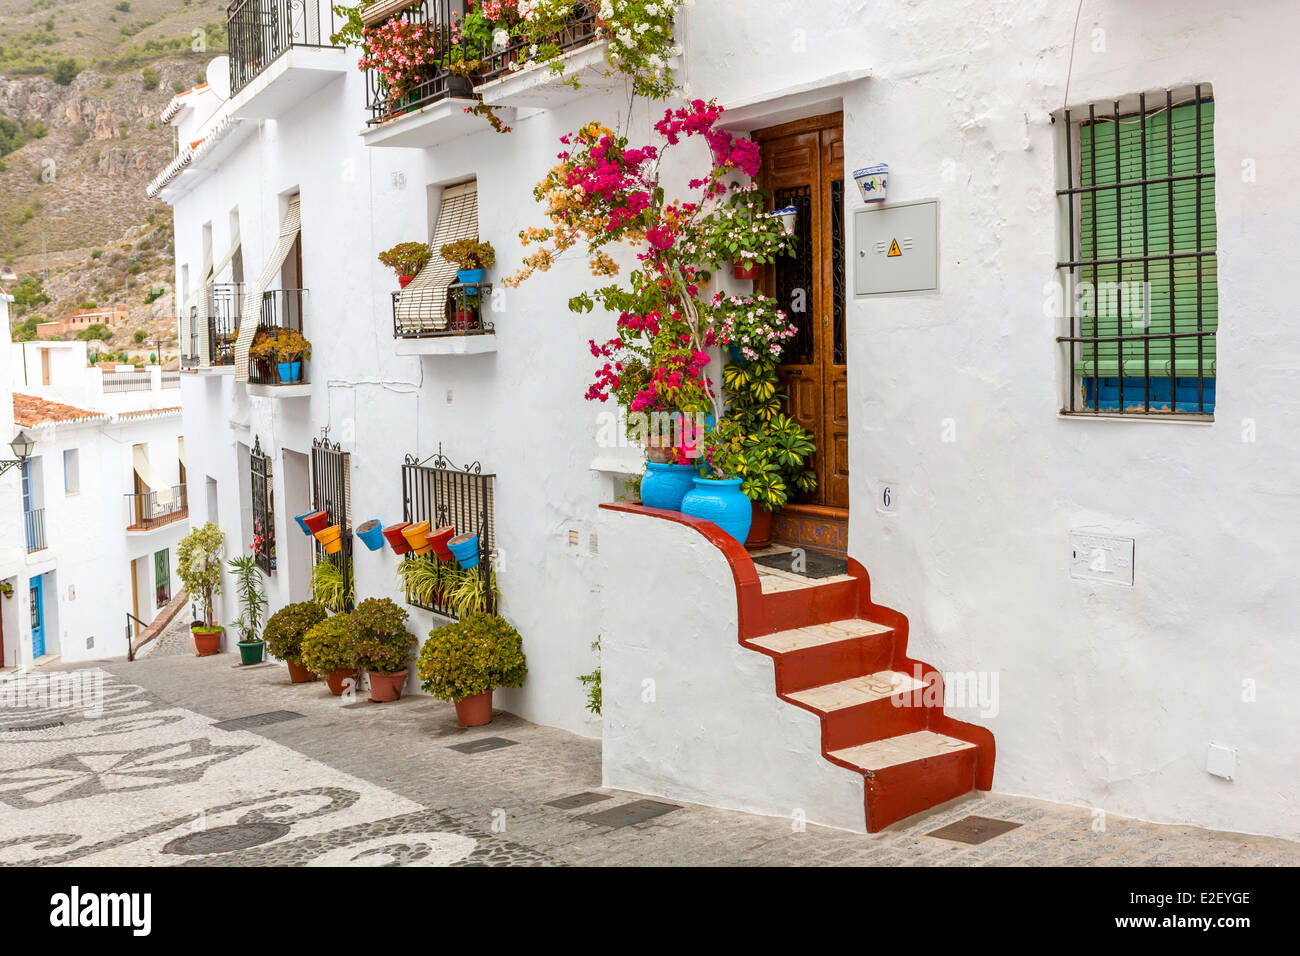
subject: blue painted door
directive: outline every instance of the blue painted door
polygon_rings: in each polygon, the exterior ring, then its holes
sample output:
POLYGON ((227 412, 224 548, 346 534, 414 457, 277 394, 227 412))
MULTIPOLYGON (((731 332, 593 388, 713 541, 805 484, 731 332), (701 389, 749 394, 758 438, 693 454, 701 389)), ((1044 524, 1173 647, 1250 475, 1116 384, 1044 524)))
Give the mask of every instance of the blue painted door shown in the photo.
POLYGON ((43 615, 42 578, 38 576, 30 579, 31 619, 33 658, 39 658, 45 654, 45 642, 43 630, 43 615))

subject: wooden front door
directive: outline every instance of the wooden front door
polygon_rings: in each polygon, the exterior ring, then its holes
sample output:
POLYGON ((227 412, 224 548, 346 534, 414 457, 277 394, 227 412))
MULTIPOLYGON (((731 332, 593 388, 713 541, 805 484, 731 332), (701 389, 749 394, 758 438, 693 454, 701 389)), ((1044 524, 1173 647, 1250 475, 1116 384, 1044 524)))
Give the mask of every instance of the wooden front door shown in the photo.
POLYGON ((845 329, 844 173, 842 115, 838 113, 802 120, 754 133, 762 148, 761 187, 773 194, 774 208, 796 207, 796 253, 764 269, 763 292, 775 297, 799 330, 786 349, 778 369, 787 398, 787 413, 814 436, 817 451, 813 463, 818 482, 817 491, 794 498, 797 502, 846 511, 848 504, 848 422, 845 329))

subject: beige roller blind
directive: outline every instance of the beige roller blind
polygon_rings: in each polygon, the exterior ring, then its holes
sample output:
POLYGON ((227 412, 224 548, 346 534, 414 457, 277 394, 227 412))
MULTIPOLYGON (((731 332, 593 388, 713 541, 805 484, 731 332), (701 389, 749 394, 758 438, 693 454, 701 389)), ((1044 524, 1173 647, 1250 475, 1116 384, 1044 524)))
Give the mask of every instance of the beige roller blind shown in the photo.
POLYGON ((395 307, 395 317, 398 328, 408 332, 440 331, 446 328, 445 304, 448 287, 456 281, 456 266, 442 258, 439 251, 443 245, 461 239, 478 237, 477 182, 470 182, 444 188, 434 235, 430 243, 434 256, 398 297, 395 307))
POLYGON ((133 462, 135 471, 147 487, 156 493, 157 504, 162 507, 169 507, 172 502, 173 494, 171 486, 158 475, 148 458, 143 445, 133 445, 133 462))
POLYGON ((239 330, 235 348, 236 381, 247 382, 249 375, 249 351, 257 330, 260 317, 263 294, 278 275, 292 249, 300 230, 300 215, 299 196, 290 198, 287 211, 281 225, 277 243, 256 281, 245 287, 239 330))
POLYGON ((210 248, 205 253, 204 263, 197 282, 197 288, 190 293, 181 310, 179 321, 180 341, 182 352, 189 346, 191 332, 190 321, 190 312, 193 305, 199 304, 199 323, 201 364, 206 365, 207 346, 206 299, 206 288, 212 269, 212 254, 210 248))
POLYGON ((216 280, 233 259, 240 249, 240 237, 237 232, 233 237, 231 247, 220 263, 208 270, 201 283, 198 293, 198 307, 197 320, 199 324, 199 331, 201 358, 201 365, 206 366, 210 364, 209 317, 209 303, 208 286, 216 280))
POLYGON ((364 25, 372 25, 389 19, 406 9, 418 5, 417 0, 378 0, 361 10, 360 15, 364 25))

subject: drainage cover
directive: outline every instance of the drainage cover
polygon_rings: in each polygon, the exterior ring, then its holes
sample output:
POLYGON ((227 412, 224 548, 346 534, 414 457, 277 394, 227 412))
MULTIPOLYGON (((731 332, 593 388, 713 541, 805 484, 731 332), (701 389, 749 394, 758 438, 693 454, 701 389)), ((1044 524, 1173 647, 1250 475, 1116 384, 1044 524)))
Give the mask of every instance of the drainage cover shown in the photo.
POLYGON ((514 745, 518 742, 499 737, 488 737, 449 746, 448 748, 466 754, 477 754, 514 745))
POLYGON ((755 563, 778 570, 792 572, 805 577, 817 579, 847 573, 847 559, 827 552, 806 548, 778 553, 758 556, 753 558, 755 563))
POLYGON ((259 821, 251 823, 226 826, 198 832, 174 839, 164 846, 162 852, 177 855, 201 855, 230 852, 251 848, 277 839, 290 831, 290 827, 286 824, 270 821, 259 821))
POLYGON ((926 834, 932 837, 973 845, 978 845, 1021 826, 1022 824, 977 816, 970 816, 926 834))
POLYGON ((583 815, 579 818, 596 825, 618 828, 644 822, 677 810, 681 806, 650 800, 638 800, 602 811, 583 815))
POLYGON ((245 730, 300 718, 303 714, 287 711, 275 711, 222 721, 213 724, 213 728, 228 731, 245 730))
POLYGON ((610 799, 611 795, 592 792, 583 792, 549 802, 544 805, 565 810, 574 809, 610 799))

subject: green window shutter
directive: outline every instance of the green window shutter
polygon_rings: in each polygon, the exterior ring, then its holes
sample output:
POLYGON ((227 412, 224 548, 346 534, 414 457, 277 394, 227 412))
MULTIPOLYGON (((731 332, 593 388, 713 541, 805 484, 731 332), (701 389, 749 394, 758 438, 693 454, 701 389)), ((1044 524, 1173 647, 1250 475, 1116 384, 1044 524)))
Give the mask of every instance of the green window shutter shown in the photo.
MULTIPOLYGON (((1092 313, 1080 319, 1081 334, 1085 336, 1197 331, 1199 302, 1201 331, 1217 330, 1217 266, 1215 256, 1190 256, 1171 260, 1164 260, 1081 266, 1076 277, 1095 289, 1092 313), (1150 325, 1143 329, 1143 313, 1150 325)), ((1214 178, 1201 178, 1199 208, 1196 180, 1109 189, 1080 195, 1079 260, 1112 259, 1197 250, 1197 216, 1200 220, 1202 250, 1217 249, 1214 178), (1171 192, 1173 213, 1172 246, 1170 228, 1171 192), (1142 199, 1145 190, 1147 204, 1144 224, 1142 199)), ((1093 151, 1095 146, 1095 184, 1100 185, 1162 177, 1170 174, 1169 126, 1172 130, 1172 176, 1189 174, 1197 171, 1197 106, 1193 103, 1139 117, 1122 117, 1118 125, 1110 118, 1080 127, 1080 182, 1085 188, 1094 184, 1093 151), (1142 127, 1146 128, 1146 170, 1142 170, 1142 127)), ((1129 342, 1081 343, 1075 354, 1075 374, 1083 376, 1117 377, 1121 352, 1125 377, 1145 375, 1147 346, 1137 338, 1129 342)), ((1149 371, 1152 377, 1193 378, 1198 375, 1198 338, 1175 339, 1172 359, 1170 339, 1149 339, 1149 371)), ((1214 173, 1213 101, 1200 103, 1201 171, 1214 173)), ((1215 377, 1215 336, 1201 337, 1200 374, 1215 377)))

